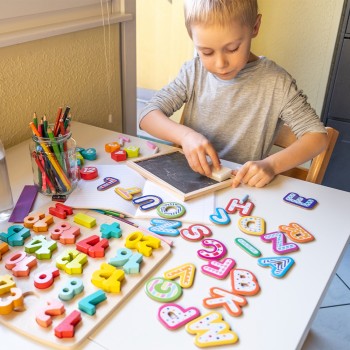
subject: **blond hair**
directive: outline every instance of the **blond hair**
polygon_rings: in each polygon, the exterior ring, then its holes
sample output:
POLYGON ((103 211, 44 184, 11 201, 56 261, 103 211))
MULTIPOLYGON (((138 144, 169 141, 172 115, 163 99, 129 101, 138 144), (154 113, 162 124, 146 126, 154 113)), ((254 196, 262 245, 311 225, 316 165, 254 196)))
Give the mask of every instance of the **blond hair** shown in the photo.
POLYGON ((210 25, 215 24, 225 26, 234 20, 238 20, 242 24, 253 28, 257 19, 258 9, 257 0, 184 0, 185 24, 190 37, 192 37, 191 28, 192 25, 202 24, 206 24, 210 25))

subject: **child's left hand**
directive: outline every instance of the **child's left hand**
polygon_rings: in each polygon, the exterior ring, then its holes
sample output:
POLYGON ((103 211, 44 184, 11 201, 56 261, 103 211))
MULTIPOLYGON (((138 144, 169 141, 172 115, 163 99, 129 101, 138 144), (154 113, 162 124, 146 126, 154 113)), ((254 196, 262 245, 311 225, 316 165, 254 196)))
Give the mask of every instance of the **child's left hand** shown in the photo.
POLYGON ((235 176, 232 183, 232 187, 235 188, 241 183, 246 184, 253 187, 263 187, 272 181, 276 174, 275 173, 272 167, 267 160, 254 161, 248 161, 238 170, 232 172, 235 176))

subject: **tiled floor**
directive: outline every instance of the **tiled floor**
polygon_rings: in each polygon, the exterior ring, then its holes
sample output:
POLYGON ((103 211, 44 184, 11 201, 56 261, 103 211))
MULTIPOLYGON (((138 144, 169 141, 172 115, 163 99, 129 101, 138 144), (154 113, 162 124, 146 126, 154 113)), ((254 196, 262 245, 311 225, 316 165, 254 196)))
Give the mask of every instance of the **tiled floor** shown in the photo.
POLYGON ((306 340, 301 350, 350 350, 350 245, 349 245, 324 299, 319 310, 306 340))

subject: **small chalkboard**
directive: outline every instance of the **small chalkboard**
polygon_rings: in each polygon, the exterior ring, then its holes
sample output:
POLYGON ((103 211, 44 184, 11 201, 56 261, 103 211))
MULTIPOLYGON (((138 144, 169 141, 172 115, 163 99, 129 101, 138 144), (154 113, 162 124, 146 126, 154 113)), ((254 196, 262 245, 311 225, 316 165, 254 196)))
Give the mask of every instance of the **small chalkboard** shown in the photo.
POLYGON ((230 186, 232 179, 230 179, 220 182, 202 175, 193 171, 188 164, 186 157, 180 150, 176 150, 169 153, 158 154, 151 157, 143 158, 133 161, 128 161, 127 164, 148 179, 153 181, 169 189, 179 198, 184 201, 211 192, 230 186))

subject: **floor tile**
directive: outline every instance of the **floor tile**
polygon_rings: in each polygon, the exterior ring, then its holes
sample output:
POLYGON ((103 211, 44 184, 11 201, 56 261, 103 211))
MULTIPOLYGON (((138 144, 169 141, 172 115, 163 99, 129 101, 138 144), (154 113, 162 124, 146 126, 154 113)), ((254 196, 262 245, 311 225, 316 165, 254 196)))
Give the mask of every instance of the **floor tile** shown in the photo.
POLYGON ((336 307, 323 308, 319 310, 304 344, 302 350, 350 350, 350 306, 338 306, 336 307))
POLYGON ((349 244, 346 250, 338 268, 336 273, 337 273, 340 278, 344 281, 349 288, 350 288, 350 244, 349 244))
POLYGON ((335 275, 327 291, 323 301, 322 302, 321 307, 336 306, 342 305, 345 304, 350 304, 350 291, 349 289, 342 281, 337 275, 335 275))

